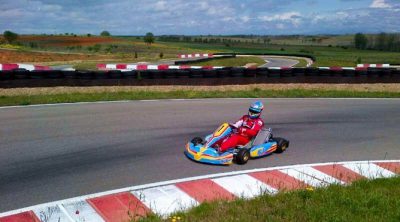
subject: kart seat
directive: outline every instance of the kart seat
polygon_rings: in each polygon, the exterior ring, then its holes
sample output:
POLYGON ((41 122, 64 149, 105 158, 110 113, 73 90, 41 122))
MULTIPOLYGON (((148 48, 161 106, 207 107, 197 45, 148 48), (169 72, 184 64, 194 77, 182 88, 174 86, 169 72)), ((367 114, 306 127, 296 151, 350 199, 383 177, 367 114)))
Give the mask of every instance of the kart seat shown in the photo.
POLYGON ((269 128, 262 128, 256 136, 255 138, 245 145, 243 146, 238 146, 238 148, 245 148, 249 149, 255 146, 263 144, 270 139, 271 135, 271 129, 269 128))
POLYGON ((262 128, 254 139, 252 145, 253 146, 259 145, 263 144, 270 139, 271 134, 271 130, 268 128, 262 128))

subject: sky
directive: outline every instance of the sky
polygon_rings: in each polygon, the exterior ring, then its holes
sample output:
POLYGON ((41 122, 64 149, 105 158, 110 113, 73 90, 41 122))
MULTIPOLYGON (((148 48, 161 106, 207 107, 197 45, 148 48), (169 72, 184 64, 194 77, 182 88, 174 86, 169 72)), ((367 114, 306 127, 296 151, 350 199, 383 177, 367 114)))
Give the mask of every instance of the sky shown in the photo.
POLYGON ((169 35, 173 34, 186 35, 225 35, 244 34, 267 35, 320 34, 350 34, 359 32, 366 33, 393 32, 400 32, 400 0, 203 0, 76 0, 0 0, 0 33, 9 30, 21 34, 52 34, 67 33, 84 34, 88 33, 97 34, 106 29, 113 35, 143 35, 149 31, 157 35, 169 35))

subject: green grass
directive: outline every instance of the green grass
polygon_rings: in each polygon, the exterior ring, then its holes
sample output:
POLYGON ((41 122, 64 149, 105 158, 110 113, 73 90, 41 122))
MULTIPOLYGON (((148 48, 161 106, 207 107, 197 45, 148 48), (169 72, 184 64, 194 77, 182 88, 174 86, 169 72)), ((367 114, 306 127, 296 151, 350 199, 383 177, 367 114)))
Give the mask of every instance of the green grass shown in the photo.
POLYGON ((278 54, 308 54, 316 57, 316 61, 313 66, 355 66, 359 60, 363 63, 380 63, 399 64, 400 54, 399 52, 388 52, 373 50, 358 50, 353 48, 320 46, 300 45, 269 45, 265 46, 254 44, 240 44, 229 47, 223 45, 213 44, 185 43, 168 43, 172 46, 186 48, 190 49, 205 50, 216 52, 246 53, 262 53, 269 54, 267 53, 278 54))
POLYGON ((307 67, 307 61, 304 59, 296 59, 300 62, 293 67, 307 67))
MULTIPOLYGON (((336 222, 343 221, 400 221, 400 177, 395 178, 358 181, 349 186, 332 185, 327 188, 321 188, 313 190, 301 190, 284 193, 280 193, 274 196, 267 195, 263 195, 251 200, 240 199, 232 202, 220 202, 204 203, 186 213, 175 213, 175 218, 179 217, 181 219, 175 221, 204 221, 208 222, 219 221, 247 221, 251 222, 266 221, 308 221, 313 222, 332 221, 336 222)), ((155 215, 154 215, 140 221, 146 222, 155 221, 172 221, 174 217, 163 220, 155 215)))
POLYGON ((258 57, 250 56, 248 57, 244 57, 228 58, 218 59, 207 61, 195 63, 191 63, 190 65, 207 66, 224 66, 228 67, 243 66, 250 63, 254 63, 258 66, 262 65, 266 63, 265 60, 262 59, 258 57))
POLYGON ((362 98, 400 98, 400 92, 361 92, 340 90, 311 90, 301 89, 279 90, 264 90, 259 88, 255 88, 251 90, 237 91, 205 91, 183 90, 170 91, 166 92, 150 91, 120 92, 85 93, 70 93, 50 95, 29 95, 7 96, 0 96, 0 106, 25 105, 55 103, 68 103, 83 102, 104 101, 127 100, 154 99, 182 99, 205 98, 289 98, 347 98, 351 97, 362 98))

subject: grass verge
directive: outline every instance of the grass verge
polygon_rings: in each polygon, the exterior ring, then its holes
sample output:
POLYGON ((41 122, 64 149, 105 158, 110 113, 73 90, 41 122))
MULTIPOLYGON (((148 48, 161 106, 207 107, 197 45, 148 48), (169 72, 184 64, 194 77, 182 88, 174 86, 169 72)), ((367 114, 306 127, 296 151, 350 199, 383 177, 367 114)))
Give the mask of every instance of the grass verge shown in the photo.
POLYGON ((209 222, 218 221, 250 221, 254 222, 261 221, 313 221, 317 222, 326 221, 400 221, 400 185, 400 176, 395 178, 358 181, 349 186, 344 187, 339 185, 333 185, 326 188, 320 188, 312 190, 301 190, 284 193, 279 193, 275 196, 263 195, 251 200, 240 199, 232 202, 220 202, 204 203, 186 213, 177 213, 173 217, 163 220, 156 215, 152 215, 147 218, 142 220, 143 222, 158 221, 205 221, 209 222))
POLYGON ((64 91, 60 93, 55 92, 33 93, 28 90, 26 94, 18 94, 6 93, 9 91, 3 91, 0 94, 0 106, 23 105, 58 103, 67 103, 84 102, 105 101, 128 100, 157 99, 183 99, 206 98, 400 98, 400 91, 365 91, 353 89, 344 89, 346 86, 335 88, 324 87, 327 89, 317 88, 311 88, 296 86, 290 88, 282 89, 275 88, 269 89, 267 85, 259 86, 238 86, 238 89, 226 86, 214 89, 210 87, 183 87, 174 89, 168 88, 164 90, 160 90, 157 88, 133 88, 128 91, 122 91, 117 89, 111 88, 111 90, 99 90, 91 92, 84 92, 80 91, 74 92, 64 91))

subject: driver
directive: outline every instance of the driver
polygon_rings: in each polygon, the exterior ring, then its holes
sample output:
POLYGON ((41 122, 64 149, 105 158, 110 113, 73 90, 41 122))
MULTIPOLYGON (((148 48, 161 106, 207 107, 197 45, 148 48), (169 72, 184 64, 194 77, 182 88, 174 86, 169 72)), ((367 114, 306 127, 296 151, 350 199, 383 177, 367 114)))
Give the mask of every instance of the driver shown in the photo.
POLYGON ((264 123, 260 116, 265 106, 259 101, 255 101, 257 102, 252 103, 249 109, 248 114, 243 116, 240 120, 233 124, 231 124, 231 127, 236 128, 231 135, 224 139, 220 142, 220 146, 218 150, 220 152, 224 152, 229 149, 235 147, 239 145, 245 145, 253 139, 263 127, 264 123))

